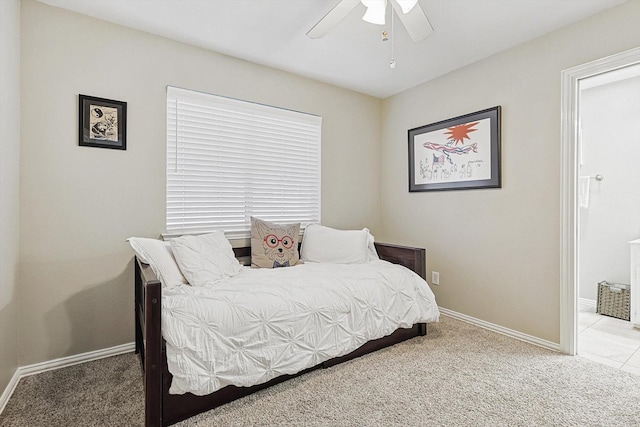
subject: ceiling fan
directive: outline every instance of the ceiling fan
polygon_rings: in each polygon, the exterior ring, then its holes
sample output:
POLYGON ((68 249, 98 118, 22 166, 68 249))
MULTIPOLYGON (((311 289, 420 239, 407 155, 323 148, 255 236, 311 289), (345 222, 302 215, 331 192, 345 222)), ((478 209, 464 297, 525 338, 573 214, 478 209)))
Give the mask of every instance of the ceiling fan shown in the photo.
POLYGON ((384 25, 387 5, 389 2, 400 19, 413 41, 417 42, 424 39, 432 33, 433 29, 417 0, 341 0, 318 22, 308 31, 306 35, 311 38, 320 38, 326 34, 360 3, 368 8, 362 19, 368 22, 376 24, 384 25))

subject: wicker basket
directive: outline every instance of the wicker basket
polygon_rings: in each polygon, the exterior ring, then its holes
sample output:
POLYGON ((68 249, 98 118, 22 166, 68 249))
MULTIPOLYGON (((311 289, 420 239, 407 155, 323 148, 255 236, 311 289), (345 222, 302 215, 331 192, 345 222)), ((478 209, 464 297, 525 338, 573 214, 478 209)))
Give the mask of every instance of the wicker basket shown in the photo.
POLYGON ((597 307, 597 313, 629 321, 630 319, 630 285, 626 284, 614 284, 603 281, 598 284, 597 307))

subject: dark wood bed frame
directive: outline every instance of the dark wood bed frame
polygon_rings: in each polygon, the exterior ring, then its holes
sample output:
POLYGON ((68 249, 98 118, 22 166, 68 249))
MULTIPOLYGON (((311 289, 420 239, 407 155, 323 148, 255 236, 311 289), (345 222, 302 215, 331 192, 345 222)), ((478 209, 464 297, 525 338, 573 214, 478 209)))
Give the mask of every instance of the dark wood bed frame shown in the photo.
MULTIPOLYGON (((265 383, 249 387, 227 386, 211 394, 204 396, 198 396, 188 393, 181 395, 172 395, 168 392, 173 376, 168 372, 165 350, 165 345, 161 330, 161 284, 149 266, 136 259, 135 264, 135 323, 136 351, 140 357, 143 372, 145 396, 145 426, 167 426, 266 388, 294 377, 319 368, 326 368, 417 336, 426 335, 427 331, 426 323, 418 323, 411 328, 399 329, 388 336, 368 342, 351 353, 344 356, 332 359, 293 375, 283 375, 265 383)), ((376 249, 381 259, 405 266, 424 278, 426 274, 426 249, 386 244, 376 243, 376 249)), ((251 247, 233 248, 237 258, 245 262, 250 259, 251 247)))

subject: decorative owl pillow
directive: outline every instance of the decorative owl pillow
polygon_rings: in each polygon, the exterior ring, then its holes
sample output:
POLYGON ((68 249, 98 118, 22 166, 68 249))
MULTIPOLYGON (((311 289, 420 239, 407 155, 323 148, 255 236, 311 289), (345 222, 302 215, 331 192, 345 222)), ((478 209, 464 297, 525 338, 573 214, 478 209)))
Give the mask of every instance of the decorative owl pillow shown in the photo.
POLYGON ((251 266, 258 268, 272 268, 293 266, 297 264, 302 264, 298 249, 300 223, 279 225, 252 217, 251 218, 251 266))

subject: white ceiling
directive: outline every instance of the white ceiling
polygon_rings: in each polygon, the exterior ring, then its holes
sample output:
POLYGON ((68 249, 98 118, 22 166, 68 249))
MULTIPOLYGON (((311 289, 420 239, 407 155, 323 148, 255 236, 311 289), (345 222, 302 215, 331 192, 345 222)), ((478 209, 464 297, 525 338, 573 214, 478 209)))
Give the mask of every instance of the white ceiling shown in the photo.
POLYGON ((378 97, 385 98, 511 47, 540 36, 621 3, 625 0, 418 0, 435 31, 421 42, 412 42, 399 20, 395 19, 394 55, 397 65, 395 69, 390 69, 391 41, 383 42, 380 34, 385 27, 370 24, 360 20, 366 8, 360 4, 323 38, 312 40, 305 33, 336 4, 339 0, 39 0, 45 3, 215 51, 378 97))

